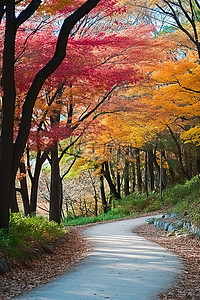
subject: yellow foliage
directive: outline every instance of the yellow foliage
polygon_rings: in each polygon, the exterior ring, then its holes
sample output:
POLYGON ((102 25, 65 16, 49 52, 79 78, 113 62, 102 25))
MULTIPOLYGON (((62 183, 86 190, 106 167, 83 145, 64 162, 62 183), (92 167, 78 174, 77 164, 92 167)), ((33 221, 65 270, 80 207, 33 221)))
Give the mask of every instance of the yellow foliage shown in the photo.
POLYGON ((182 134, 181 137, 184 141, 185 139, 185 143, 192 143, 196 145, 196 146, 200 146, 200 126, 195 126, 195 127, 190 129, 182 134))

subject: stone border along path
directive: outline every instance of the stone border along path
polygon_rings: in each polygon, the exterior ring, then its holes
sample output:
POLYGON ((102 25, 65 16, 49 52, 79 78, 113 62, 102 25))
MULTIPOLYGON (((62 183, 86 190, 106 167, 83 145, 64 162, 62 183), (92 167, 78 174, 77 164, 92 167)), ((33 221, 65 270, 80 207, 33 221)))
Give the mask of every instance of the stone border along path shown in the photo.
POLYGON ((64 275, 43 286, 38 287, 20 296, 13 299, 62 300, 94 300, 107 299, 130 300, 154 300, 158 294, 167 289, 172 285, 182 266, 180 259, 174 254, 160 246, 134 234, 131 232, 133 228, 144 224, 147 217, 132 219, 103 224, 91 227, 85 230, 85 232, 93 246, 93 250, 89 254, 80 264, 71 271, 64 275))

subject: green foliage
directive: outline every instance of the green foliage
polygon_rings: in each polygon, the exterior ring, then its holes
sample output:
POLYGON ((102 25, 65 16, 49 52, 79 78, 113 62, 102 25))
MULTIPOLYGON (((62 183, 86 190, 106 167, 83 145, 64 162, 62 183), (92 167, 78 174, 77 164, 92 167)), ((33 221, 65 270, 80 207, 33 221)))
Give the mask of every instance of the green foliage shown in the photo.
POLYGON ((127 215, 131 215, 136 214, 143 213, 160 209, 163 205, 162 201, 160 198, 159 194, 153 192, 151 193, 150 193, 148 197, 147 197, 145 193, 135 193, 131 194, 119 201, 117 201, 117 204, 120 209, 125 209, 126 207, 127 215))
POLYGON ((179 184, 171 188, 166 189, 163 194, 163 200, 165 204, 166 205, 170 206, 170 212, 175 212, 179 214, 180 215, 185 215, 186 219, 190 221, 191 221, 198 226, 200 226, 200 181, 198 177, 197 176, 188 181, 186 181, 183 185, 179 184))
POLYGON ((0 232, 0 247, 6 255, 16 258, 20 259, 23 251, 31 250, 32 246, 38 243, 42 243, 54 240, 59 238, 64 235, 67 231, 65 227, 54 222, 49 222, 45 217, 41 216, 30 216, 24 217, 20 214, 13 213, 10 217, 10 224, 8 233, 2 230, 0 232))
POLYGON ((194 177, 190 181, 186 181, 184 184, 178 184, 175 186, 171 188, 166 189, 163 194, 163 199, 166 203, 175 204, 176 204, 182 201, 183 200, 187 202, 191 202, 193 198, 194 199, 198 198, 200 189, 200 181, 198 177, 194 177))

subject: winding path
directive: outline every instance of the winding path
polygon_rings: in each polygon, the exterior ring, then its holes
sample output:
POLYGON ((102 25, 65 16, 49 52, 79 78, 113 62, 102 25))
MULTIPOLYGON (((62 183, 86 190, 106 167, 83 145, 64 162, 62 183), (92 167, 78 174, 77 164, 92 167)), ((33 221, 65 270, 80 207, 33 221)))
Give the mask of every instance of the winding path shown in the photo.
POLYGON ((148 241, 141 237, 139 237, 131 232, 134 227, 144 224, 146 217, 141 218, 119 221, 99 225, 91 227, 84 232, 92 242, 93 249, 88 256, 76 267, 68 273, 43 286, 36 288, 29 292, 15 298, 15 299, 40 300, 95 300, 106 299, 129 300, 154 300, 158 294, 172 285, 175 278, 180 271, 181 263, 178 257, 157 244, 148 241))

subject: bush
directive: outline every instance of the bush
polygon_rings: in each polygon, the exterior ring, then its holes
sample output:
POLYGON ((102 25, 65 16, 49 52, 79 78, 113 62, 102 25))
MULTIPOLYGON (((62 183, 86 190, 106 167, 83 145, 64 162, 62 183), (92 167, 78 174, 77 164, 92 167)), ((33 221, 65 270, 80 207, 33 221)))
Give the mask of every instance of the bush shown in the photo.
POLYGON ((1 229, 0 234, 0 247, 6 255, 13 256, 11 257, 19 258, 22 252, 25 251, 31 250, 32 246, 38 243, 42 243, 51 241, 59 238, 64 235, 67 231, 65 227, 54 222, 49 222, 48 219, 42 216, 31 216, 23 217, 20 213, 15 213, 10 215, 9 233, 7 233, 1 229))

